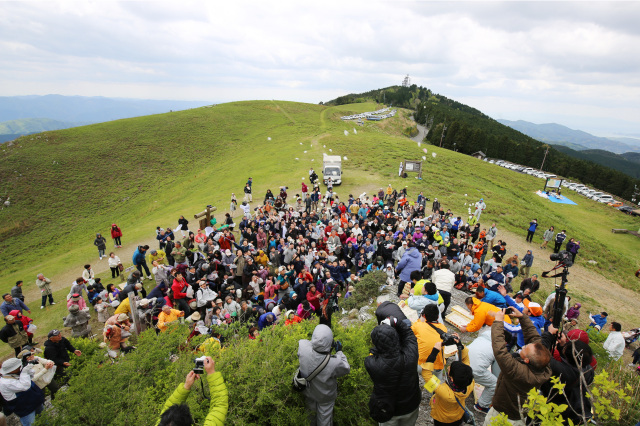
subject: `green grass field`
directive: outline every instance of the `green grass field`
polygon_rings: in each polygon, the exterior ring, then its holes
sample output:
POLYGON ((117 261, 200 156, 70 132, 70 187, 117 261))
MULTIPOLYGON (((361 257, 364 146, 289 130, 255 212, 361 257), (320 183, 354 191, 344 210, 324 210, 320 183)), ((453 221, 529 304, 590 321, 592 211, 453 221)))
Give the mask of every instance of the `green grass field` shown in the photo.
MULTIPOLYGON (((578 262, 627 287, 640 292, 640 283, 631 275, 640 265, 640 239, 626 234, 611 234, 611 228, 638 229, 640 221, 566 191, 579 206, 553 204, 534 194, 543 184, 540 179, 510 171, 461 154, 424 144, 420 148, 401 133, 407 126, 408 110, 382 122, 366 122, 364 126, 340 121, 341 115, 378 109, 378 105, 365 103, 332 107, 280 101, 252 101, 227 104, 92 125, 20 138, 11 148, 3 144, 0 165, 0 197, 11 197, 11 206, 0 211, 0 284, 4 293, 19 279, 25 280, 25 294, 38 297, 33 287, 36 274, 42 272, 52 278, 80 270, 85 262, 98 262, 93 240, 96 232, 102 232, 111 244, 108 232, 113 221, 123 228, 125 245, 154 237, 156 226, 176 226, 179 215, 185 215, 197 227, 192 215, 211 203, 226 212, 232 191, 242 200, 242 189, 249 175, 254 179, 254 201, 261 201, 267 188, 289 185, 289 194, 296 194, 311 165, 320 171, 323 152, 344 155, 344 185, 336 190, 345 201, 349 193, 371 192, 390 183, 395 187, 407 185, 411 198, 421 191, 442 201, 443 207, 466 213, 466 205, 483 196, 489 208, 482 218, 483 225, 498 221, 499 227, 525 235, 528 222, 536 216, 542 231, 552 224, 583 242, 578 262), (426 154, 422 181, 397 178, 398 164, 404 159, 419 159, 426 154), (590 258, 599 262, 594 266, 586 263, 590 258)), ((36 325, 46 325, 45 315, 35 306, 36 325)), ((64 312, 59 304, 54 311, 58 327, 64 312)), ((119 252, 122 261, 130 262, 131 252, 119 252)), ((66 294, 66 289, 57 296, 60 302, 66 294)))

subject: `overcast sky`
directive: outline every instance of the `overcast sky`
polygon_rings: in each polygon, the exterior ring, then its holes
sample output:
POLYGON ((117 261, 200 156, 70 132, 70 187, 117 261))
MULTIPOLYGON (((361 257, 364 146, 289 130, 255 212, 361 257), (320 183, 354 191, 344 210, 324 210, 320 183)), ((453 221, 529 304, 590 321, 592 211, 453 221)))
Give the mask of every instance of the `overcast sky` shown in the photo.
POLYGON ((538 123, 555 122, 601 135, 640 134, 640 2, 551 2, 467 3, 399 1, 336 2, 272 1, 122 2, 104 0, 76 2, 14 2, 0 1, 0 95, 52 94, 160 99, 201 100, 216 102, 253 99, 278 99, 316 103, 347 94, 400 84, 405 74, 409 74, 412 82, 477 108, 495 118, 521 119, 538 123))

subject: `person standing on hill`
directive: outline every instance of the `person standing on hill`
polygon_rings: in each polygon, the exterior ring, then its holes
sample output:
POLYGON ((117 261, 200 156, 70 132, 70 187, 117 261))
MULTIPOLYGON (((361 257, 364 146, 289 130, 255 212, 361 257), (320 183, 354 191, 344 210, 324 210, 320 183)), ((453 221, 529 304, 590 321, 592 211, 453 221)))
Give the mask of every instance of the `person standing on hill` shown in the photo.
POLYGON ((244 188, 244 201, 249 203, 252 202, 252 188, 250 183, 248 182, 247 182, 244 188))
POLYGON ((545 250, 549 242, 553 239, 554 235, 554 228, 552 225, 549 229, 544 232, 542 246, 541 244, 540 248, 545 250))
POLYGON ((333 411, 337 394, 337 378, 344 376, 350 372, 350 365, 342 350, 342 343, 333 341, 333 333, 327 325, 320 324, 315 327, 311 340, 304 339, 299 341, 298 355, 301 376, 306 378, 328 359, 325 365, 309 383, 304 392, 310 425, 319 426, 331 426, 333 422, 333 411), (332 347, 336 350, 335 356, 331 356, 332 347))
POLYGON ((51 279, 47 278, 42 274, 38 274, 36 281, 36 286, 40 289, 41 293, 42 300, 41 305, 41 309, 44 309, 48 297, 50 305, 55 305, 53 298, 53 292, 51 288, 51 279))
POLYGON ((152 279, 151 274, 146 261, 146 253, 150 246, 144 245, 146 246, 138 246, 134 253, 132 257, 133 264, 137 269, 142 276, 143 267, 148 279, 152 279))
POLYGON ((555 240, 554 253, 559 253, 561 247, 567 236, 566 235, 566 230, 563 230, 555 236, 555 240))
POLYGON ((115 248, 120 248, 122 247, 121 242, 122 233, 121 229, 115 224, 112 224, 110 230, 112 239, 113 239, 115 248))
POLYGON ((106 249, 106 239, 99 233, 97 233, 94 241, 94 245, 98 248, 99 256, 99 257, 101 261, 103 257, 106 257, 105 253, 106 249))
POLYGON ((486 208, 486 204, 484 202, 482 197, 475 205, 475 209, 474 216, 475 217, 478 222, 482 213, 486 208))
POLYGON ((491 228, 487 231, 486 236, 486 241, 489 248, 493 247, 493 243, 497 236, 498 229, 497 228, 495 223, 492 223, 491 228))
POLYGON ((538 219, 533 219, 529 224, 528 233, 526 239, 526 241, 531 243, 536 230, 538 225, 537 220, 538 219))
POLYGON ((181 215, 178 221, 178 228, 176 228, 181 230, 182 236, 184 239, 189 232, 188 225, 189 221, 183 216, 181 215))

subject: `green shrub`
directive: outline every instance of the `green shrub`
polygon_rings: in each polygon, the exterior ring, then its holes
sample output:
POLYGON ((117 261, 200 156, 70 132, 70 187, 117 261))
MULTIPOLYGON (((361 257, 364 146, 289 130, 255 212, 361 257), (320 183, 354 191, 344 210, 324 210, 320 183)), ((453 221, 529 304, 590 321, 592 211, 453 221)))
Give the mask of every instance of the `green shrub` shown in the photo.
POLYGON ((365 275, 355 286, 355 290, 350 297, 340 302, 341 307, 347 310, 355 309, 365 306, 370 305, 380 293, 380 287, 386 283, 386 273, 379 271, 365 275))
MULTIPOLYGON (((71 378, 69 389, 58 394, 54 404, 55 410, 50 410, 40 415, 37 423, 57 426, 79 424, 91 426, 106 425, 155 425, 164 402, 193 366, 193 359, 203 353, 193 349, 206 338, 194 338, 188 347, 184 343, 189 333, 188 326, 178 325, 156 337, 154 330, 146 331, 139 337, 136 350, 113 364, 106 358, 95 342, 78 340, 73 343, 83 352, 70 369, 71 378), (177 362, 170 361, 171 354, 178 354, 177 362)), ((206 354, 215 358, 217 370, 222 372, 229 392, 229 409, 226 425, 300 425, 306 422, 303 396, 292 390, 291 380, 298 365, 297 352, 298 340, 310 337, 318 321, 306 321, 300 324, 289 326, 279 324, 263 330, 258 340, 248 340, 245 327, 235 326, 222 333, 225 342, 222 349, 216 345, 207 345, 206 354)), ((373 385, 364 367, 364 358, 369 354, 371 329, 376 325, 374 321, 345 329, 334 322, 335 339, 343 342, 343 350, 351 365, 351 373, 340 379, 335 414, 336 423, 343 425, 360 425, 373 424, 365 408, 373 385)), ((201 424, 208 412, 209 401, 203 398, 200 385, 196 383, 187 401, 197 425, 201 424)), ((209 394, 207 383, 203 380, 205 393, 209 394)))

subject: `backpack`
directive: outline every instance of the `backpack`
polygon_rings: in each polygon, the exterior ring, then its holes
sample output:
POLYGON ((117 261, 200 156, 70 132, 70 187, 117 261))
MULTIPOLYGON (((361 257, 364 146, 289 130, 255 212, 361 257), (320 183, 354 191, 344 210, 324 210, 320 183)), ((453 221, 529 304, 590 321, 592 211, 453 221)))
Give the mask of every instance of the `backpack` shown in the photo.
POLYGON ((298 368, 294 374, 292 382, 293 389, 298 392, 304 391, 308 386, 311 381, 325 368, 328 363, 330 359, 330 355, 328 353, 325 358, 322 362, 308 377, 304 378, 301 375, 300 368, 298 368))

